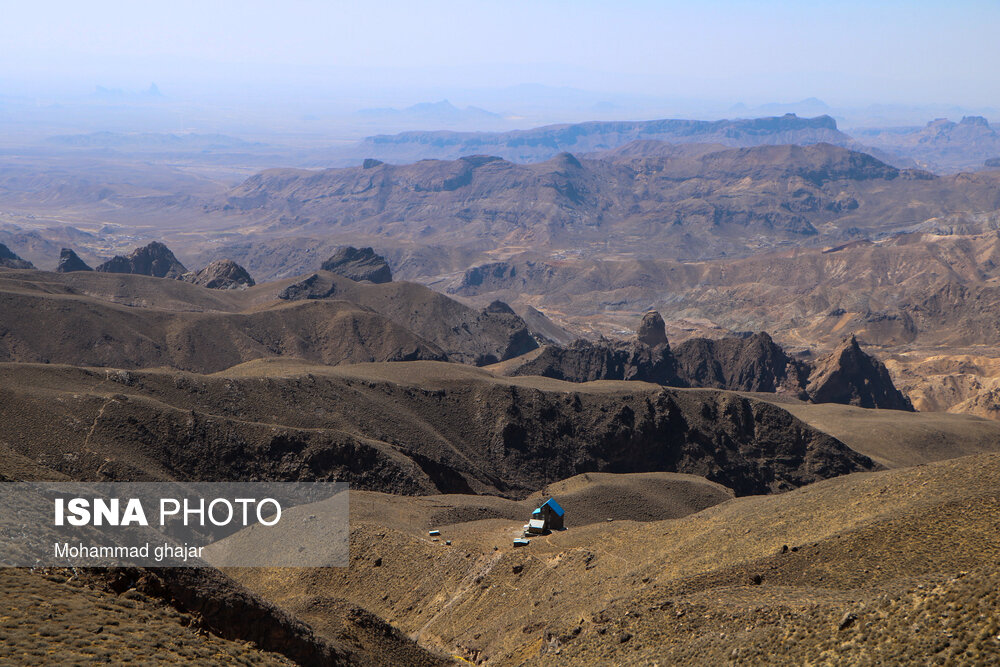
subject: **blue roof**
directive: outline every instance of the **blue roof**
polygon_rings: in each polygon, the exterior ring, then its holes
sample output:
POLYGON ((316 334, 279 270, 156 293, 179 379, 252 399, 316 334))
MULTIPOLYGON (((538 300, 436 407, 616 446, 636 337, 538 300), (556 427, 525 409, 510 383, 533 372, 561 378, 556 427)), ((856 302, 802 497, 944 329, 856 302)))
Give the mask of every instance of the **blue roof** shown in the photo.
POLYGON ((564 511, 562 507, 552 498, 550 498, 537 509, 536 512, 540 511, 543 507, 548 506, 559 516, 564 516, 564 511))

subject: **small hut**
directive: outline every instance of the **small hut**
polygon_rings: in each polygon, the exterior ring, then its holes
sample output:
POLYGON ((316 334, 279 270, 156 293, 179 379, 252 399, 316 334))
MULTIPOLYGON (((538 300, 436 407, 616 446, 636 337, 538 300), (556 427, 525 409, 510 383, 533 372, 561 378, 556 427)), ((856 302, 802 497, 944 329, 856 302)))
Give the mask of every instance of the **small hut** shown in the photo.
POLYGON ((564 517, 565 511, 553 498, 549 498, 546 502, 533 511, 530 524, 539 525, 534 522, 540 521, 543 531, 560 530, 564 529, 564 517))

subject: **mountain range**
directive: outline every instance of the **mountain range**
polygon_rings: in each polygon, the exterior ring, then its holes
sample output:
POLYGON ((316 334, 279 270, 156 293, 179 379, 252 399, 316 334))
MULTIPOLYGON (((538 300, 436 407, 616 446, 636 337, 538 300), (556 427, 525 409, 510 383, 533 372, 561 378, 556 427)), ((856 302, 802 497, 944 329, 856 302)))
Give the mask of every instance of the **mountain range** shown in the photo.
POLYGON ((982 168, 990 160, 1000 157, 1000 133, 982 116, 965 116, 958 123, 942 118, 931 121, 924 127, 912 127, 861 129, 852 130, 852 134, 868 145, 888 153, 911 158, 922 168, 945 172, 974 171, 982 168))
POLYGON ((838 130, 835 120, 828 116, 800 118, 791 113, 780 117, 710 121, 671 119, 644 121, 602 121, 546 126, 532 129, 493 133, 476 132, 418 131, 368 137, 355 150, 359 155, 397 163, 428 159, 451 160, 470 155, 487 154, 515 162, 533 162, 546 160, 562 152, 582 153, 612 149, 634 140, 650 139, 678 143, 718 143, 728 146, 753 146, 765 144, 808 144, 824 142, 839 145, 850 145, 854 140, 838 130))
POLYGON ((537 247, 604 253, 625 252, 660 257, 698 259, 746 254, 783 245, 812 245, 881 235, 920 227, 931 221, 971 222, 976 214, 1000 210, 997 173, 939 177, 927 172, 894 168, 865 154, 823 143, 809 146, 765 146, 726 150, 657 148, 653 157, 638 157, 626 148, 588 160, 564 153, 542 163, 518 164, 495 157, 475 156, 448 161, 430 160, 399 166, 372 161, 361 167, 318 171, 270 170, 254 176, 230 192, 215 209, 220 224, 262 227, 273 234, 377 236, 395 241, 476 249, 509 254, 537 247))

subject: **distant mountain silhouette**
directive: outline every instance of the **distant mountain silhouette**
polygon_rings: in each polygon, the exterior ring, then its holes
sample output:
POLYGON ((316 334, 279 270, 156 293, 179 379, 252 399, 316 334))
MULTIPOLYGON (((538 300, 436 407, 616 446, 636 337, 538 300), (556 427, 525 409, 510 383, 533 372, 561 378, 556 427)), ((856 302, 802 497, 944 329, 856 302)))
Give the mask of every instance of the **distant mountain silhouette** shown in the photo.
POLYGON ((985 161, 1000 155, 1000 133, 982 116, 965 116, 957 123, 944 118, 933 120, 923 127, 860 129, 853 131, 859 139, 885 151, 912 159, 923 168, 946 173, 982 168, 985 161))
POLYGON ((497 133, 481 132, 415 131, 368 137, 357 150, 360 155, 398 163, 430 158, 451 159, 474 154, 489 154, 517 162, 531 162, 545 160, 565 151, 579 153, 611 149, 637 139, 651 139, 680 143, 718 143, 728 146, 755 146, 765 144, 811 144, 825 142, 843 146, 853 145, 853 139, 838 130, 834 118, 824 115, 813 118, 800 118, 791 113, 779 117, 710 121, 673 119, 642 121, 599 121, 551 126, 497 133))

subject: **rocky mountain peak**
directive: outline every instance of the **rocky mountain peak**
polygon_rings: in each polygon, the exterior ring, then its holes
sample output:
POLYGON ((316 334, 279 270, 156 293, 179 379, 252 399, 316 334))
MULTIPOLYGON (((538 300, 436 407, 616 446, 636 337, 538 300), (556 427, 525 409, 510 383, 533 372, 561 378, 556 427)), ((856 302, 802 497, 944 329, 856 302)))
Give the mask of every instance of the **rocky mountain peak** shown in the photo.
POLYGON ((254 286, 255 282, 246 269, 230 259, 216 260, 199 271, 187 273, 183 276, 183 280, 205 287, 213 289, 243 289, 254 286))
POLYGON ((378 284, 392 282, 391 270, 385 258, 375 253, 372 247, 358 248, 346 246, 337 251, 320 266, 323 270, 333 272, 355 281, 367 281, 378 284))
POLYGON ((59 262, 55 272, 62 273, 85 271, 92 271, 93 269, 88 265, 70 248, 62 248, 60 254, 59 262))
POLYGON ((99 272, 145 275, 154 277, 179 279, 188 271, 177 259, 167 246, 162 243, 154 241, 143 247, 135 249, 129 256, 116 256, 110 260, 98 266, 95 270, 99 272))
POLYGON ((817 360, 809 378, 807 391, 813 401, 819 403, 833 402, 861 406, 859 407, 904 410, 913 410, 910 400, 895 387, 885 365, 864 351, 854 335, 846 339, 830 354, 817 360))

